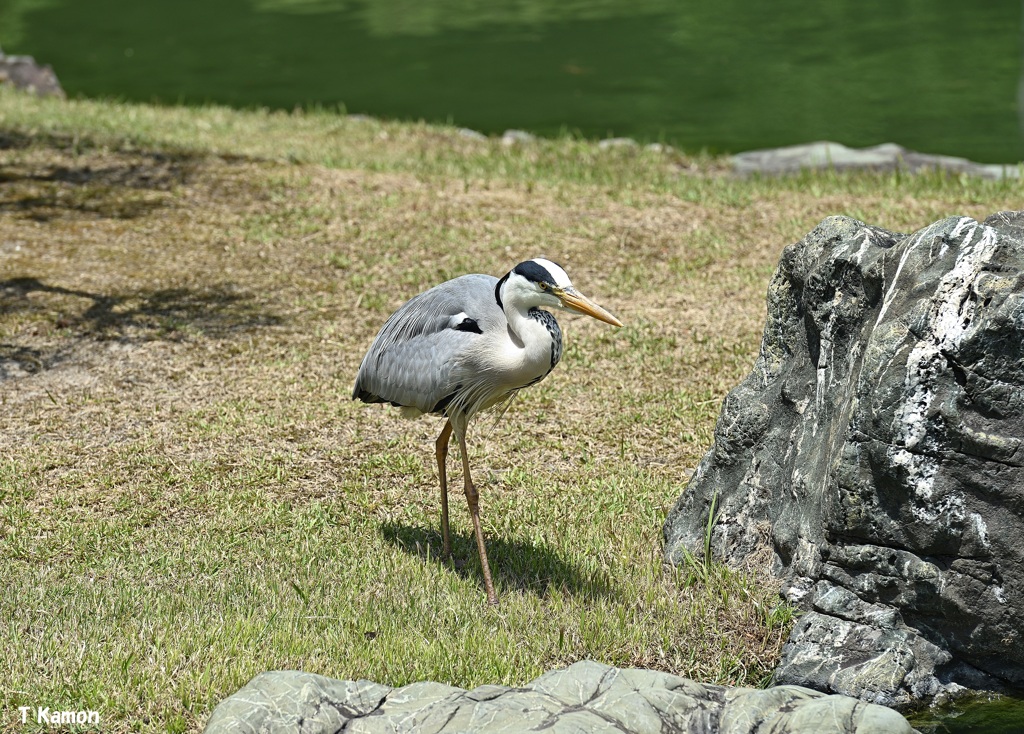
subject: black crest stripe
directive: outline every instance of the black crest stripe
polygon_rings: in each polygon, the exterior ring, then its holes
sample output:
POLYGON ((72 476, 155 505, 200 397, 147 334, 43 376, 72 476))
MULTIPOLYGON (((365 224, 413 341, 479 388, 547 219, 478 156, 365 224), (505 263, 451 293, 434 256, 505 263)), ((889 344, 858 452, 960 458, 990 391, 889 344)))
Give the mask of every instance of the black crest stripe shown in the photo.
POLYGON ((531 260, 519 264, 514 268, 514 272, 530 281, 537 282, 543 282, 552 285, 557 285, 549 271, 537 262, 531 260))

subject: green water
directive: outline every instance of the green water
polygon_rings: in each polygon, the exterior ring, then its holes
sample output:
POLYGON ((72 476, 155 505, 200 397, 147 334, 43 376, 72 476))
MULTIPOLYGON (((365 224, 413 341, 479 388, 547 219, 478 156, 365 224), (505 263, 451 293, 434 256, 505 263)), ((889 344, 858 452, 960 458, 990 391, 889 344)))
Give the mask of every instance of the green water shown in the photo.
POLYGON ((1024 699, 1002 696, 987 696, 983 695, 955 702, 940 708, 926 710, 907 716, 912 725, 923 734, 1021 734, 1024 730, 1024 699))
POLYGON ((825 139, 861 146, 891 141, 922 151, 960 155, 987 162, 1014 162, 1024 158, 1017 106, 1017 88, 1021 67, 1021 4, 1007 0, 967 3, 960 0, 836 0, 814 3, 803 0, 687 2, 683 0, 147 0, 0 0, 0 43, 7 53, 27 53, 53 65, 69 94, 134 100, 279 107, 320 104, 383 117, 448 122, 493 134, 517 127, 549 136, 569 132, 590 137, 629 136, 647 141, 663 140, 692 151, 729 152, 825 139))

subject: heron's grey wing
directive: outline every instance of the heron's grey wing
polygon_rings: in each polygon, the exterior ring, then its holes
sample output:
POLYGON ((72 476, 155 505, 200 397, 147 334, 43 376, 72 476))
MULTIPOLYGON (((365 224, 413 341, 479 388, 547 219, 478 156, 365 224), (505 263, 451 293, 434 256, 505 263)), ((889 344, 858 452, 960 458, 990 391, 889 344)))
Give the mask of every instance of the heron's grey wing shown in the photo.
POLYGON ((429 413, 442 409, 458 386, 452 380, 452 369, 458 362, 460 355, 488 330, 492 333, 495 326, 503 329, 504 314, 496 302, 494 291, 497 279, 491 276, 475 274, 463 276, 443 283, 415 297, 398 309, 383 326, 363 360, 354 386, 353 397, 368 402, 387 402, 429 413))

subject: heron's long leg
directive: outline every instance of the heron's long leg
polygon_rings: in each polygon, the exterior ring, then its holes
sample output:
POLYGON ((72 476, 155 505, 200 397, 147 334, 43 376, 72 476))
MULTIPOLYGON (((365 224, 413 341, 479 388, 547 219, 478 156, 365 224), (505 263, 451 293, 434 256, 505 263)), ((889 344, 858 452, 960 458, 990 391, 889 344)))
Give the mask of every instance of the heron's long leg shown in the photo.
POLYGON ((481 563, 488 603, 492 605, 498 605, 498 600, 493 585, 482 529, 479 517, 478 500, 478 493, 471 479, 467 449, 464 431, 459 430, 457 434, 459 439, 462 458, 465 482, 465 492, 471 515, 481 563))
POLYGON ((448 507, 448 495, 446 465, 450 437, 453 429, 452 422, 448 420, 436 442, 436 455, 441 493, 441 521, 442 543, 442 560, 446 560, 450 557, 451 553, 448 507))

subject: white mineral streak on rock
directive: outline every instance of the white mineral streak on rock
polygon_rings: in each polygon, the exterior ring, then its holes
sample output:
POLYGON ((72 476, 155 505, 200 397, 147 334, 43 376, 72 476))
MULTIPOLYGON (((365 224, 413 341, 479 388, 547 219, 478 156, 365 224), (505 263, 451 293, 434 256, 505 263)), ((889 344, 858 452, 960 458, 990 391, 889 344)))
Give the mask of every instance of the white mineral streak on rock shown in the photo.
MULTIPOLYGON (((788 585, 784 586, 783 593, 787 601, 794 604, 798 604, 812 592, 817 580, 804 575, 795 575, 788 585)), ((800 552, 801 557, 805 557, 808 554, 800 552)))
MULTIPOLYGON (((816 411, 820 412, 823 406, 827 384, 827 370, 832 361, 833 344, 830 333, 826 330, 821 336, 819 351, 818 365, 816 371, 816 382, 815 405, 816 411)), ((816 433, 821 417, 820 414, 812 425, 812 433, 816 433)))
POLYGON ((988 546, 988 536, 987 525, 982 517, 979 513, 973 512, 969 517, 979 540, 984 546, 988 546))
POLYGON ((872 231, 867 227, 862 227, 856 237, 863 237, 862 241, 858 249, 853 255, 858 265, 862 264, 863 257, 866 253, 869 247, 873 244, 872 231))
POLYGON ((834 333, 837 306, 843 298, 843 292, 837 288, 834 294, 829 310, 828 320, 823 326, 819 338, 818 362, 816 372, 815 408, 818 414, 812 424, 812 435, 817 433, 818 424, 824 419, 820 414, 823 408, 826 394, 834 382, 830 377, 830 372, 834 374, 834 333))
POLYGON ((876 319, 875 328, 880 324, 891 302, 893 297, 897 291, 900 275, 907 260, 912 253, 923 240, 926 234, 930 233, 931 229, 930 227, 921 232, 913 243, 907 246, 901 257, 889 289, 884 296, 882 306, 876 319))
MULTIPOLYGON (((992 254, 997 240, 995 230, 980 225, 971 218, 960 218, 949 239, 965 234, 954 265, 941 279, 934 295, 930 315, 931 333, 914 346, 908 358, 904 386, 906 396, 899 412, 896 441, 890 452, 892 463, 904 468, 919 500, 913 509, 915 517, 926 522, 935 521, 943 512, 949 512, 953 519, 962 520, 964 516, 963 498, 959 495, 951 495, 938 502, 933 502, 934 489, 933 485, 938 466, 936 458, 922 453, 927 437, 928 416, 935 398, 936 377, 946 366, 946 354, 958 354, 960 344, 974 320, 975 301, 969 298, 975 280, 992 254)), ((899 274, 910 252, 926 238, 933 238, 930 227, 904 252, 879 317, 879 322, 898 284, 899 274)))

